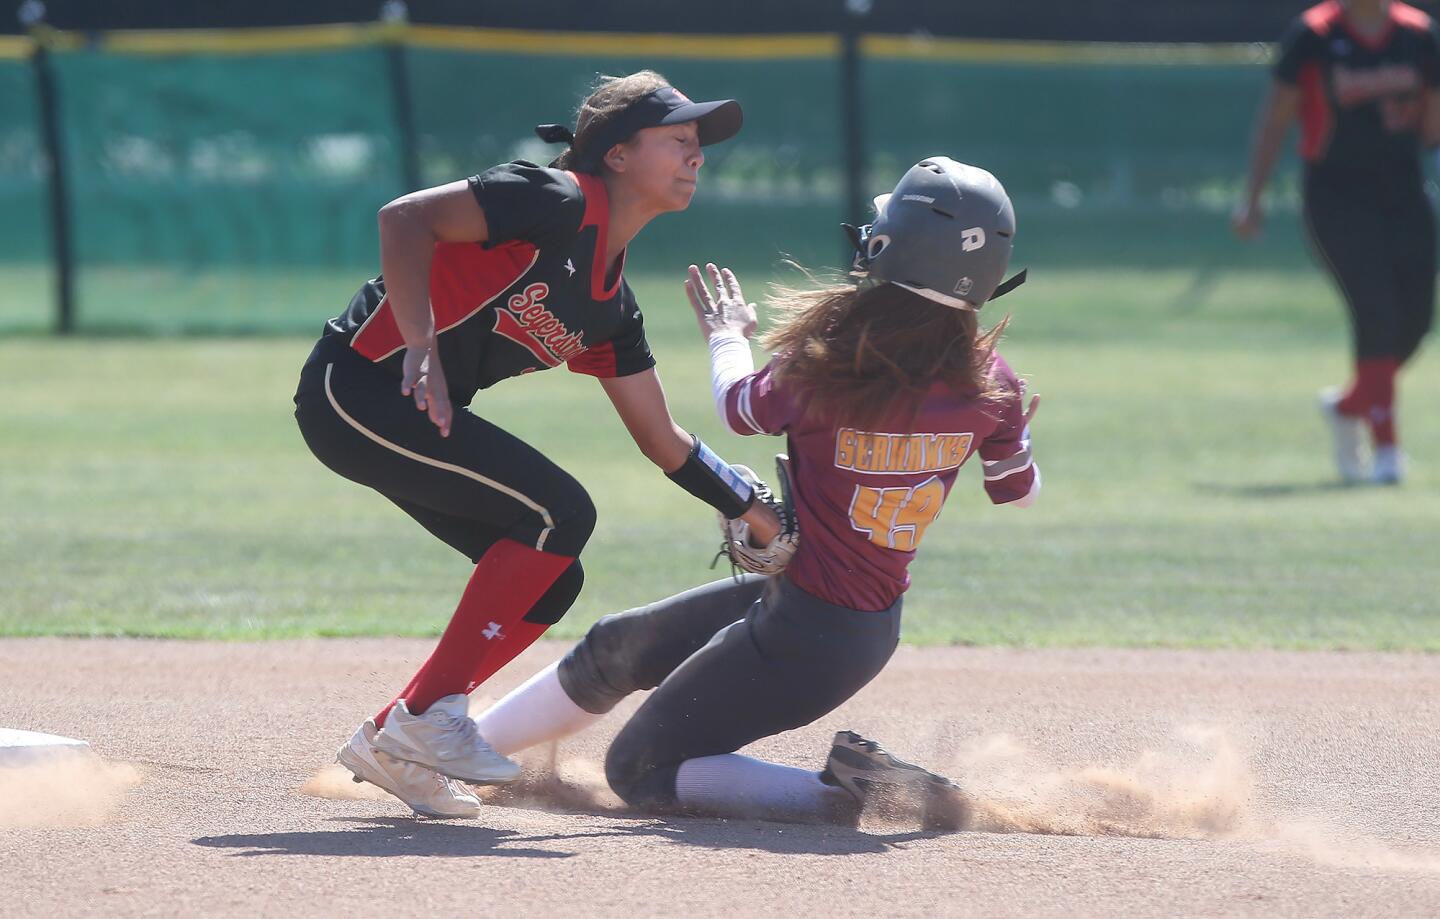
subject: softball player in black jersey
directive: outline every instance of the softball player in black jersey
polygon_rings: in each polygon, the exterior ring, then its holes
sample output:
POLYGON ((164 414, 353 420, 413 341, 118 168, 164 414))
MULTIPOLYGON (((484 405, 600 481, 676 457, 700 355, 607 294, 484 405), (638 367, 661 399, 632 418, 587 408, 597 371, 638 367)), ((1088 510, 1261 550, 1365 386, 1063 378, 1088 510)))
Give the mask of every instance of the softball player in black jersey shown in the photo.
POLYGON ((597 377, 642 452, 675 482, 730 517, 745 517, 768 539, 780 523, 733 470, 671 419, 645 338, 640 312, 622 274, 625 247, 652 218, 688 207, 704 157, 701 148, 737 133, 742 115, 735 101, 694 103, 651 71, 605 79, 580 110, 575 134, 554 124, 536 128, 545 141, 567 141, 571 148, 547 168, 520 162, 499 166, 470 179, 408 194, 379 212, 382 276, 364 285, 343 313, 329 321, 303 370, 295 400, 297 421, 310 450, 335 472, 378 491, 477 566, 435 651, 395 700, 359 728, 337 757, 357 778, 383 787, 424 815, 474 816, 479 801, 454 780, 486 783, 512 780, 520 770, 486 744, 467 715, 467 695, 558 620, 577 597, 584 577, 578 557, 596 523, 593 504, 581 485, 548 458, 468 408, 474 395, 499 380, 557 366, 597 377))
POLYGON ((1347 303, 1354 342, 1355 374, 1347 389, 1322 393, 1321 407, 1332 429, 1337 467, 1345 482, 1399 483, 1404 471, 1394 423, 1397 373, 1414 355, 1432 323, 1435 294, 1435 219, 1424 191, 1419 156, 1421 146, 1435 146, 1440 137, 1440 38, 1430 16, 1406 4, 1384 0, 1327 0, 1299 16, 1280 42, 1274 84, 1257 126, 1247 196, 1233 218, 1235 230, 1243 239, 1256 235, 1261 219, 1260 196, 1291 123, 1300 119, 1305 223, 1309 238, 1347 303), (1364 448, 1367 427, 1373 444, 1373 461, 1367 466, 1364 448))

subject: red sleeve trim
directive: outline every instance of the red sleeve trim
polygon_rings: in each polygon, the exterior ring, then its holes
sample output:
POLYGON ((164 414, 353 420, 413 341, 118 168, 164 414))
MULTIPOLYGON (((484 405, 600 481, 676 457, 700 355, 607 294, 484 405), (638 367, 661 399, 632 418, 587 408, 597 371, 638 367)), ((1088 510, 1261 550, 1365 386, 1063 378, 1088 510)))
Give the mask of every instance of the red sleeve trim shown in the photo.
POLYGON ((1308 27, 1317 34, 1323 36, 1327 34, 1343 16, 1344 11, 1338 0, 1328 0, 1305 11, 1302 15, 1303 20, 1308 27))
POLYGON ((1312 162, 1320 158, 1329 143, 1332 126, 1332 118, 1325 94, 1320 66, 1318 63, 1308 63, 1300 70, 1298 83, 1301 95, 1300 104, 1301 135, 1300 154, 1307 161, 1312 162))
POLYGON ((393 314, 388 296, 385 296, 351 338, 350 346, 357 352, 375 363, 382 360, 403 346, 404 342, 393 314))
POLYGON ((571 371, 600 378, 615 378, 618 374, 617 361, 613 342, 606 342, 593 348, 588 349, 567 362, 567 366, 571 371))
MULTIPOLYGON (((437 335, 461 324, 482 310, 529 272, 539 258, 539 251, 532 243, 515 241, 487 250, 474 243, 441 243, 436 245, 432 262, 430 297, 437 335)), ((384 360, 405 346, 387 295, 351 338, 351 346, 359 353, 376 362, 384 360)))
POLYGON ((1430 15, 1421 10, 1407 4, 1396 2, 1390 5, 1390 16, 1393 22, 1402 27, 1420 31, 1429 30, 1432 20, 1430 15))

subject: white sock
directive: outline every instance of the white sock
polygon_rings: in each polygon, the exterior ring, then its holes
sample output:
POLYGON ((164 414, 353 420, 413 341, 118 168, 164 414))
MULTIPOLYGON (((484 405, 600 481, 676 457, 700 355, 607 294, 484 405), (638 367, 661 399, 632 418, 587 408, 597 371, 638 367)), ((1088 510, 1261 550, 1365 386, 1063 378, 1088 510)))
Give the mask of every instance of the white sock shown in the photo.
POLYGON ((853 796, 841 788, 823 784, 818 772, 775 764, 736 754, 723 754, 686 760, 679 767, 676 784, 676 797, 681 805, 722 816, 755 817, 782 820, 825 820, 854 804, 853 796))
POLYGON ((474 719, 481 735, 496 751, 505 756, 533 746, 575 734, 604 717, 584 710, 571 700, 558 681, 558 662, 539 672, 474 719))

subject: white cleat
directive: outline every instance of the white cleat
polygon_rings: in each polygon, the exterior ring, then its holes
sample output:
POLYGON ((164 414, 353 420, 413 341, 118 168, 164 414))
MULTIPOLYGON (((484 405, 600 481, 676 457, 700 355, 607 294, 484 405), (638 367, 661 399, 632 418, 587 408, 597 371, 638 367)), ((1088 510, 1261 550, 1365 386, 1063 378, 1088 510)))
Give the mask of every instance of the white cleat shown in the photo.
POLYGON ((520 776, 522 769, 518 764, 499 754, 481 736, 475 723, 468 715, 468 698, 463 694, 453 694, 437 700, 420 716, 410 714, 405 700, 399 700, 387 716, 385 725, 375 739, 375 748, 395 758, 427 767, 452 778, 475 784, 503 784, 513 781, 520 776))
POLYGON ((473 818, 479 815, 481 802, 459 783, 435 771, 416 764, 397 760, 377 750, 374 743, 378 730, 372 718, 360 726, 347 744, 341 747, 337 753, 336 760, 352 773, 356 782, 368 782, 379 787, 404 802, 418 815, 439 818, 473 818))
POLYGON ((1319 402, 1320 410, 1330 429, 1335 463, 1342 480, 1347 484, 1356 484, 1370 480, 1371 476, 1366 464, 1364 450, 1367 426, 1363 417, 1342 414, 1337 407, 1341 397, 1337 390, 1323 390, 1320 395, 1319 402))
POLYGON ((1406 463, 1404 455, 1398 446, 1379 446, 1375 449, 1372 479, 1375 483, 1385 485, 1398 485, 1403 481, 1406 463))

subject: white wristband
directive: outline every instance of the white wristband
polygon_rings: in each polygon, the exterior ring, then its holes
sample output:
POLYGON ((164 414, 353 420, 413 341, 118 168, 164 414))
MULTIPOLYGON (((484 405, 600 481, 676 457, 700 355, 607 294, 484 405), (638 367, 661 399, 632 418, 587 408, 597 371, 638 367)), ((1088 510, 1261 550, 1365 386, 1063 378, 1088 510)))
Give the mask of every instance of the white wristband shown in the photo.
POLYGON ((1027 508, 1034 504, 1040 492, 1042 485, 1040 470, 1038 465, 1032 465, 1034 476, 1031 488, 1026 495, 1009 503, 1009 505, 1018 508, 1027 508))
POLYGON ((726 426, 730 428, 725 407, 726 395, 731 387, 755 371, 749 341, 737 331, 720 331, 709 336, 709 344, 712 375, 712 390, 717 412, 726 426))

